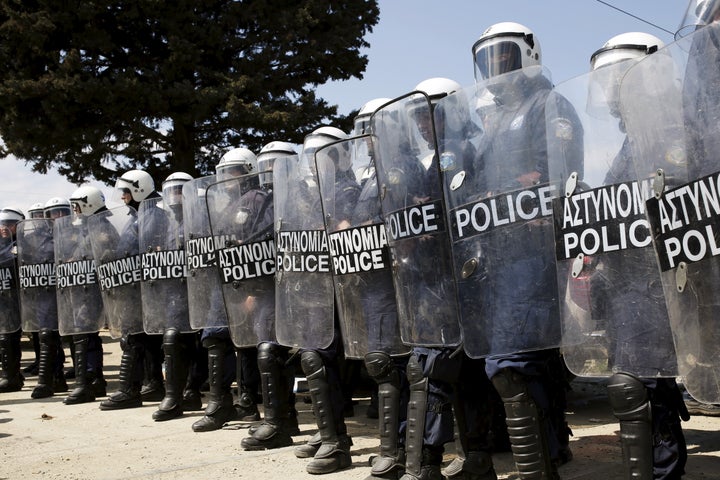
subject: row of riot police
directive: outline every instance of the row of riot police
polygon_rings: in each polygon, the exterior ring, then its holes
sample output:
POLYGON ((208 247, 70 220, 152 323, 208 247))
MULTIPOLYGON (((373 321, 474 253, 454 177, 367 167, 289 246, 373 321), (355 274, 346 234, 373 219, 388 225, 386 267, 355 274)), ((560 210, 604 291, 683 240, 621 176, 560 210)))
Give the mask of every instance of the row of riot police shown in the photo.
POLYGON ((41 208, 35 206, 28 210, 29 218, 25 218, 19 208, 4 208, 2 216, 3 244, 3 260, 5 281, 3 296, 3 319, 0 325, 0 343, 2 350, 2 391, 16 391, 22 388, 24 380, 20 367, 20 343, 22 332, 32 333, 38 339, 37 364, 38 383, 31 393, 31 398, 45 398, 68 390, 63 365, 65 357, 60 335, 66 336, 70 341, 73 363, 78 371, 78 387, 66 397, 65 404, 79 403, 105 395, 106 382, 102 370, 102 345, 97 331, 102 325, 102 304, 99 300, 99 290, 94 290, 95 276, 87 235, 77 237, 78 229, 73 220, 70 200, 57 197, 51 199, 41 208), (62 267, 56 270, 56 258, 60 260, 62 267), (100 325, 85 331, 86 326, 94 324, 100 325), (78 254, 84 247, 86 253, 78 254))
POLYGON ((564 415, 566 380, 563 374, 607 378, 609 403, 619 422, 627 478, 681 478, 688 455, 680 421, 689 419, 675 378, 681 377, 688 391, 703 402, 718 403, 716 293, 718 194, 717 135, 710 134, 719 104, 714 81, 718 78, 718 7, 707 1, 694 10, 707 24, 667 47, 653 35, 635 32, 614 36, 591 56, 589 73, 554 86, 541 65, 539 40, 525 26, 505 22, 488 28, 472 48, 477 82, 466 89, 442 77, 420 83, 413 92, 384 104, 370 117, 369 130, 382 215, 392 260, 401 340, 414 348, 406 368, 410 386, 403 478, 496 478, 491 460, 492 402, 468 388, 488 378, 502 399, 510 444, 520 478, 560 478, 558 467, 572 458, 564 415), (441 471, 443 445, 452 439, 452 412, 459 441, 458 458, 441 471))
MULTIPOLYGON (((493 386, 501 398, 509 441, 520 478, 560 478, 558 467, 572 458, 564 412, 567 374, 606 378, 611 409, 620 422, 624 464, 628 478, 681 478, 688 455, 680 421, 689 419, 675 378, 681 376, 689 393, 709 403, 718 403, 716 328, 711 326, 718 299, 713 293, 718 191, 713 135, 705 135, 717 102, 710 88, 717 65, 700 73, 707 55, 718 51, 716 22, 667 47, 653 35, 636 32, 615 36, 592 55, 590 73, 555 86, 542 66, 538 39, 525 26, 505 22, 489 27, 472 48, 477 83, 467 88, 442 77, 421 82, 414 91, 378 106, 366 124, 366 134, 331 144, 317 152, 315 162, 340 319, 349 352, 385 329, 364 300, 381 282, 362 282, 362 276, 384 263, 366 223, 354 224, 336 193, 346 151, 355 170, 368 174, 359 198, 366 198, 372 188, 389 253, 396 302, 393 311, 401 343, 368 343, 363 350, 369 371, 380 372, 390 381, 405 370, 407 407, 400 415, 385 414, 382 420, 381 453, 372 465, 372 478, 430 479, 435 478, 496 478, 491 454, 502 433, 494 424, 493 386), (441 470, 443 449, 456 430, 459 457, 441 470)), ((277 244, 302 244, 302 238, 289 235, 277 244)))
MULTIPOLYGON (((296 358, 307 381, 319 432, 294 450, 314 475, 349 467, 352 442, 345 423, 338 362, 344 358, 362 360, 378 386, 380 450, 372 460, 370 479, 497 479, 491 453, 510 447, 521 479, 560 478, 560 466, 572 459, 564 407, 569 375, 607 378, 609 404, 620 423, 624 465, 629 478, 681 478, 687 455, 680 419, 687 419, 676 376, 697 399, 720 403, 715 319, 720 190, 715 135, 708 135, 720 101, 715 97, 720 33, 712 1, 692 10, 710 24, 667 46, 651 35, 635 32, 613 37, 591 56, 589 73, 554 86, 542 64, 539 40, 529 28, 509 21, 490 26, 472 47, 476 82, 465 88, 446 78, 430 78, 400 97, 367 102, 351 136, 334 127, 322 126, 306 137, 299 154, 286 142, 271 142, 256 156, 244 147, 229 151, 220 161, 213 176, 194 179, 175 173, 160 198, 146 172, 128 171, 117 181, 127 206, 68 217, 69 228, 87 228, 108 328, 123 344, 119 391, 100 404, 103 410, 140 405, 143 356, 160 382, 157 340, 163 338, 165 373, 164 398, 154 416, 159 421, 182 415, 192 344, 206 347, 210 394, 204 417, 192 426, 195 431, 215 430, 231 419, 260 419, 252 396, 261 393, 265 417, 241 443, 246 450, 287 447, 298 432, 292 388, 296 358), (445 444, 457 439, 457 458, 441 469, 445 444), (230 386, 237 372, 239 404, 233 405, 230 386)), ((60 313, 60 334, 84 335, 101 327, 68 330, 60 313)), ((55 221, 55 266, 62 270, 57 252, 59 219, 55 221)))

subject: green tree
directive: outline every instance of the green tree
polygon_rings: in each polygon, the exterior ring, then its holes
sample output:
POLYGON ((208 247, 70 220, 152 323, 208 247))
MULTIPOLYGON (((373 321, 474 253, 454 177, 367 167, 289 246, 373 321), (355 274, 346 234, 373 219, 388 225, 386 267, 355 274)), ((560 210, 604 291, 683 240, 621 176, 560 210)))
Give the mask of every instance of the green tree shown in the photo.
POLYGON ((243 146, 257 152, 267 141, 280 140, 301 143, 305 134, 324 122, 348 128, 349 118, 337 115, 337 107, 315 96, 315 88, 327 81, 362 77, 368 61, 360 50, 368 45, 364 37, 379 20, 377 0, 127 0, 60 1, 54 0, 0 0, 0 137, 0 155, 12 154, 31 163, 33 170, 44 173, 53 166, 71 182, 78 183, 93 178, 110 184, 118 173, 132 168, 143 168, 158 180, 175 170, 197 175, 211 173, 218 158, 229 148, 243 146))

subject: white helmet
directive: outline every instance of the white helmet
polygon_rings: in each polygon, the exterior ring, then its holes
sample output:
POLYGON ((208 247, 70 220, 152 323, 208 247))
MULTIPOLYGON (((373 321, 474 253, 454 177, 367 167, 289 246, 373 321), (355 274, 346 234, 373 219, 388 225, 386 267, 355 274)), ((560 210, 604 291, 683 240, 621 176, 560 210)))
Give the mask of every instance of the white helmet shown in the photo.
POLYGON ((57 218, 63 216, 68 216, 72 214, 72 207, 70 202, 68 199, 59 197, 54 197, 47 201, 44 207, 44 216, 47 218, 57 218))
MULTIPOLYGON (((442 77, 434 77, 425 80, 416 85, 415 91, 424 93, 430 101, 430 108, 425 97, 419 95, 408 103, 408 114, 413 119, 423 141, 433 144, 435 140, 432 135, 433 131, 433 112, 430 110, 435 108, 436 103, 451 94, 462 91, 462 87, 457 81, 442 77)), ((459 108, 457 104, 454 107, 459 108)), ((467 103, 463 101, 461 104, 467 103)))
POLYGON ((415 90, 425 93, 428 97, 433 106, 437 101, 446 96, 462 89, 462 86, 457 82, 448 78, 438 77, 427 79, 419 83, 415 88, 415 90))
POLYGON ((502 22, 493 25, 486 29, 472 47, 476 81, 484 80, 516 70, 534 66, 540 66, 542 62, 540 45, 532 31, 528 28, 518 23, 512 22, 502 22))
POLYGON ((5 224, 9 223, 12 224, 16 224, 20 221, 25 219, 25 216, 20 208, 12 206, 8 206, 0 209, 0 224, 5 224))
POLYGON ((185 183, 193 179, 192 175, 182 172, 175 172, 168 176, 162 183, 162 194, 164 203, 168 206, 173 206, 182 204, 182 188, 185 183))
POLYGON ((78 187, 78 189, 70 196, 70 201, 76 213, 86 216, 90 216, 105 207, 105 196, 99 188, 89 185, 78 187))
POLYGON ((231 149, 222 156, 215 169, 218 180, 223 180, 232 177, 249 174, 257 171, 257 159, 255 154, 251 150, 241 147, 231 149))
POLYGON ((257 163, 259 174, 259 180, 261 187, 272 183, 272 171, 276 158, 291 156, 297 158, 298 155, 294 145, 292 143, 280 141, 273 141, 263 146, 257 156, 257 163))
POLYGON ((629 68, 641 59, 657 51, 664 46, 663 42, 653 35, 640 32, 629 32, 612 37, 602 47, 592 54, 590 61, 590 65, 593 72, 589 86, 586 111, 591 115, 605 116, 608 112, 615 117, 620 117, 620 85, 623 77, 629 68))
MULTIPOLYGON (((315 152, 321 147, 330 143, 342 140, 349 138, 348 134, 336 127, 328 126, 323 126, 316 129, 305 137, 300 157, 302 163, 301 167, 310 168, 314 173, 315 169, 314 160, 315 152)), ((348 149, 338 149, 338 158, 336 162, 337 168, 342 171, 347 170, 351 165, 351 159, 348 149)))
POLYGON ((138 203, 147 198, 150 194, 154 192, 155 188, 154 182, 150 174, 142 170, 131 170, 124 173, 116 182, 115 189, 125 192, 126 191, 130 193, 134 201, 138 203))
POLYGON ((367 133, 370 118, 375 111, 385 104, 393 100, 389 98, 376 98, 365 103, 360 109, 354 120, 353 135, 358 136, 367 133))
POLYGON ((590 61, 592 71, 593 70, 628 59, 639 59, 653 53, 665 45, 658 37, 647 33, 639 32, 629 32, 614 36, 605 43, 602 47, 592 54, 590 61))
POLYGON ((39 218, 44 218, 44 209, 45 205, 41 202, 37 202, 28 208, 28 216, 30 219, 39 218))

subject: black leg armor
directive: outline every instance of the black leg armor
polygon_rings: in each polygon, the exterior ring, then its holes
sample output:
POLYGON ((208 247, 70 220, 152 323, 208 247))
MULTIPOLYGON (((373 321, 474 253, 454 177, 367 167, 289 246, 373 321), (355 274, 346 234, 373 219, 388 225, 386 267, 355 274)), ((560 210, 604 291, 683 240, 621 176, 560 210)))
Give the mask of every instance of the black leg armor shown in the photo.
POLYGON ((71 393, 64 399, 64 403, 68 405, 92 402, 95 402, 96 397, 90 384, 88 372, 88 352, 89 338, 88 334, 82 334, 73 336, 75 372, 75 387, 71 393))
POLYGON ((143 361, 143 347, 138 341, 135 335, 129 335, 121 339, 122 353, 119 375, 120 386, 118 390, 100 403, 100 410, 108 410, 130 408, 134 408, 142 406, 142 398, 140 392, 142 383, 143 361))
POLYGON ((324 365, 320 356, 316 351, 308 350, 301 353, 301 365, 307 379, 315 417, 322 442, 313 459, 307 466, 307 471, 312 474, 319 474, 330 473, 339 469, 346 468, 351 465, 349 438, 346 433, 342 419, 335 418, 331 401, 331 386, 328 381, 324 365))
POLYGON ((547 419, 543 415, 529 392, 526 378, 513 370, 505 368, 492 378, 492 382, 502 399, 506 414, 506 421, 515 464, 522 479, 559 479, 556 466, 551 460, 548 441, 547 419))
POLYGON ((156 421, 164 421, 179 417, 183 414, 183 393, 188 374, 188 361, 180 331, 174 328, 167 329, 163 336, 163 346, 165 369, 165 395, 160 404, 157 411, 153 413, 152 418, 156 421))
POLYGON ((0 334, 0 354, 2 366, 2 372, 0 376, 0 392, 9 392, 20 391, 24 384, 24 378, 20 370, 21 352, 21 337, 22 333, 19 331, 6 334, 0 334))
MULTIPOLYGON (((278 448, 292 445, 293 441, 291 434, 293 430, 290 414, 290 385, 288 381, 287 368, 285 364, 287 356, 285 348, 269 343, 261 343, 258 348, 257 362, 260 375, 264 409, 264 422, 247 437, 242 440, 241 445, 246 450, 256 450, 278 448)), ((296 423, 293 428, 298 428, 296 423)))
POLYGON ((204 345, 208 350, 208 369, 209 391, 209 400, 205 410, 205 416, 192 425, 192 429, 197 432, 218 430, 227 422, 235 418, 232 394, 224 379, 225 375, 226 358, 232 347, 223 339, 209 337, 203 341, 204 345))
POLYGON ((380 438, 380 455, 372 460, 371 476, 367 479, 380 478, 398 478, 405 470, 405 452, 399 441, 400 406, 401 392, 401 373, 390 356, 381 352, 371 352, 365 355, 365 363, 368 373, 378 384, 378 411, 379 417, 378 422, 380 438))
POLYGON ((623 455, 623 462, 627 478, 640 479, 653 479, 653 444, 651 404, 648 398, 646 387, 638 378, 623 372, 612 375, 608 381, 607 388, 609 400, 614 414, 620 422, 621 440, 623 455))
POLYGON ((36 386, 31 393, 31 397, 35 399, 51 397, 55 392, 53 388, 55 375, 56 365, 58 358, 58 346, 60 342, 60 337, 58 332, 47 329, 42 329, 39 333, 40 350, 38 364, 38 381, 36 386))

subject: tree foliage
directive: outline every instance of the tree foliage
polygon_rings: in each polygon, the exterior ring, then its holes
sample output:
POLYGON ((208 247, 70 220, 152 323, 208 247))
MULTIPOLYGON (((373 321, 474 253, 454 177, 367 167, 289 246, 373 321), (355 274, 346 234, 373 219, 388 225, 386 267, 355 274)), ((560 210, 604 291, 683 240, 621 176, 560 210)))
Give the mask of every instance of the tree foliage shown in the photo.
POLYGON ((4 143, 0 154, 12 154, 30 163, 35 171, 44 172, 53 167, 75 184, 93 178, 110 183, 120 172, 133 168, 145 169, 158 180, 173 171, 184 171, 195 176, 209 173, 226 149, 242 145, 256 152, 268 141, 279 140, 301 143, 304 135, 322 123, 348 128, 348 118, 337 115, 337 107, 316 96, 314 88, 328 81, 362 77, 368 59, 360 51, 369 45, 364 37, 379 20, 377 0, 160 0, 94 0, 90 1, 0 0, 0 134, 4 143))

